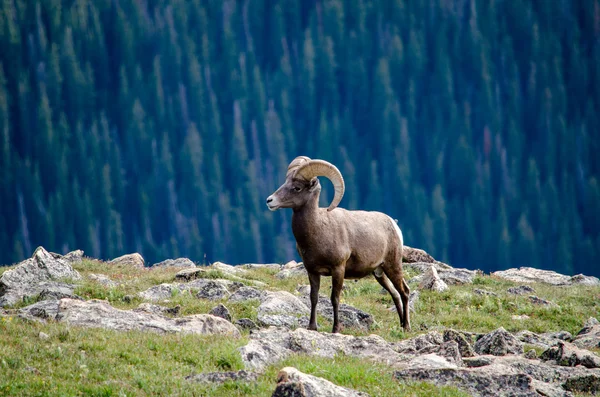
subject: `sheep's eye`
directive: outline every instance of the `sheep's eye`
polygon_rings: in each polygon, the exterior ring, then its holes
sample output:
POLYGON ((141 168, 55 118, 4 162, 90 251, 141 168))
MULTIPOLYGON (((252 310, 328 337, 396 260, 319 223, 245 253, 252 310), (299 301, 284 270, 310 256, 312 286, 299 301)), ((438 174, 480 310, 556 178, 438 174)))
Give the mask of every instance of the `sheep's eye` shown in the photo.
POLYGON ((294 187, 294 191, 297 192, 299 192, 303 189, 300 187, 294 187))

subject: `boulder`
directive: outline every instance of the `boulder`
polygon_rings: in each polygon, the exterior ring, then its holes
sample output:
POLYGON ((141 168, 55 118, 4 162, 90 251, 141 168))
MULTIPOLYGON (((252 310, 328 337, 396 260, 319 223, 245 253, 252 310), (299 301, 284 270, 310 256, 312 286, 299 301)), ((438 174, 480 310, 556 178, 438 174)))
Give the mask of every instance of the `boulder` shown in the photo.
POLYGON ((531 287, 527 285, 520 285, 522 286, 507 288, 507 293, 515 295, 522 295, 535 293, 535 290, 531 287))
POLYGON ((508 332, 502 327, 485 335, 476 341, 474 345, 474 350, 479 354, 489 354, 497 356, 501 356, 509 354, 523 354, 523 344, 514 336, 508 332))
POLYGON ((158 263, 152 265, 151 267, 154 268, 175 267, 190 268, 195 268, 196 266, 190 259, 186 258, 179 258, 175 259, 168 259, 158 263))
POLYGON ((43 300, 45 301, 40 301, 33 304, 20 309, 18 310, 19 317, 32 321, 39 321, 43 322, 47 320, 56 320, 59 308, 59 300, 43 300))
POLYGON ((425 272, 421 281, 418 288, 424 289, 431 290, 439 292, 442 292, 448 289, 448 285, 440 278, 436 269, 434 266, 430 266, 429 271, 425 272))
POLYGON ((290 328, 294 328, 305 323, 300 321, 299 317, 309 315, 311 310, 297 297, 286 291, 278 291, 276 292, 269 292, 263 299, 258 308, 257 320, 263 325, 268 326, 274 326, 290 328))
POLYGON ((277 374, 277 386, 271 397, 292 397, 290 396, 304 397, 367 397, 368 394, 343 387, 334 384, 328 380, 301 372, 293 367, 285 367, 277 374))
POLYGON ((537 282, 555 285, 572 285, 576 284, 585 285, 600 285, 600 281, 598 278, 581 275, 571 276, 564 275, 553 271, 544 270, 528 267, 521 267, 517 269, 509 269, 492 273, 494 275, 518 283, 530 283, 537 282))
POLYGON ((208 270, 216 270, 221 271, 221 272, 226 274, 242 276, 247 274, 248 272, 240 266, 234 266, 222 263, 223 262, 215 262, 210 267, 209 265, 208 270))
POLYGON ((250 330, 254 330, 259 328, 257 324, 255 322, 248 318, 242 318, 235 321, 235 325, 239 326, 241 329, 250 330))
POLYGON ((592 317, 586 321, 583 328, 573 339, 573 344, 579 347, 588 349, 593 348, 600 349, 600 323, 594 318, 592 317))
POLYGON ((333 358, 337 355, 342 354, 349 356, 362 358, 389 365, 397 365, 400 361, 409 359, 404 355, 398 353, 392 349, 391 345, 382 338, 376 335, 361 337, 340 334, 322 333, 311 331, 301 328, 291 331, 279 328, 272 327, 251 333, 249 343, 239 349, 242 357, 242 361, 247 369, 262 369, 268 365, 276 363, 293 354, 303 354, 329 358, 333 358))
POLYGON ((231 295, 228 289, 227 283, 224 283, 223 280, 214 280, 206 279, 204 280, 196 280, 198 281, 202 281, 204 282, 198 285, 198 291, 196 296, 201 299, 216 300, 228 298, 231 295))
POLYGON ((182 270, 175 274, 175 279, 181 281, 189 281, 202 278, 208 273, 204 268, 192 267, 182 269, 182 270))
POLYGON ((209 314, 222 318, 228 321, 232 321, 232 317, 227 307, 222 304, 219 304, 210 311, 209 314))
POLYGON ((63 255, 51 252, 50 254, 56 259, 61 259, 71 264, 76 263, 81 263, 83 258, 84 252, 85 251, 79 250, 75 250, 63 255))
POLYGON ((121 331, 128 331, 132 330, 165 333, 219 334, 237 338, 241 335, 236 327, 229 322, 221 318, 207 314, 200 314, 176 318, 171 318, 158 314, 132 310, 122 310, 112 307, 108 302, 99 300, 81 301, 70 299, 60 299, 56 320, 75 326, 110 329, 121 331))
POLYGON ((515 335, 517 339, 524 343, 539 347, 546 349, 556 345, 559 341, 564 340, 571 340, 571 334, 567 332, 545 333, 541 334, 537 334, 527 330, 519 332, 515 335))
POLYGON ((102 274, 88 274, 87 277, 92 280, 108 288, 114 288, 116 287, 120 284, 112 280, 107 276, 102 274))
POLYGON ((150 313, 162 315, 170 315, 175 316, 179 314, 181 307, 178 305, 172 308, 167 307, 150 303, 144 302, 139 305, 138 308, 133 309, 133 311, 140 312, 150 313))
POLYGON ((414 248, 404 245, 402 253, 404 263, 419 263, 417 262, 426 263, 439 263, 442 265, 449 266, 436 261, 433 257, 423 250, 414 248))
POLYGON ((285 279, 293 277, 307 277, 308 274, 302 262, 298 263, 296 261, 292 261, 284 265, 281 269, 275 276, 279 279, 285 279))
POLYGON ((30 299, 36 297, 43 292, 47 295, 59 296, 61 294, 72 296, 74 285, 61 282, 65 280, 74 281, 80 280, 81 276, 71 265, 67 260, 60 258, 56 258, 42 247, 38 247, 30 258, 20 263, 13 269, 5 271, 0 278, 0 307, 13 305, 20 302, 24 299, 30 299))
POLYGON ((530 295, 529 297, 529 301, 534 304, 537 305, 549 307, 557 307, 559 306, 555 303, 538 297, 534 295, 530 295))
POLYGON ((558 341, 556 346, 551 347, 541 354, 540 359, 544 361, 554 361, 557 365, 575 367, 573 366, 581 365, 588 368, 600 368, 600 358, 591 351, 579 348, 569 342, 558 341))
POLYGON ((157 301, 169 299, 175 295, 182 293, 189 293, 193 290, 198 291, 196 295, 199 298, 212 300, 225 298, 229 296, 231 291, 235 291, 242 287, 242 283, 232 281, 223 279, 197 279, 187 283, 165 283, 151 287, 148 289, 137 294, 142 298, 151 301, 157 301))
POLYGON ((279 271, 280 270, 282 266, 281 265, 276 263, 262 264, 257 264, 252 263, 248 264, 245 264, 240 266, 241 268, 249 270, 256 269, 266 269, 279 271))
POLYGON ((133 253, 131 254, 123 255, 108 262, 109 265, 138 268, 139 269, 143 269, 145 266, 145 262, 143 257, 138 253, 133 253))
POLYGON ((474 357, 475 353, 471 344, 468 339, 464 334, 454 330, 449 329, 444 331, 443 336, 443 340, 446 342, 450 341, 454 341, 457 343, 460 353, 461 357, 465 358, 470 357, 474 357))
POLYGON ((233 302, 242 302, 253 299, 257 300, 261 300, 268 294, 265 292, 252 287, 248 287, 244 286, 235 291, 234 293, 229 296, 228 301, 233 302))
POLYGON ((239 371, 231 372, 232 371, 224 372, 215 372, 203 373, 187 376, 185 379, 191 382, 200 383, 221 383, 233 381, 254 382, 259 378, 257 373, 244 370, 239 371))

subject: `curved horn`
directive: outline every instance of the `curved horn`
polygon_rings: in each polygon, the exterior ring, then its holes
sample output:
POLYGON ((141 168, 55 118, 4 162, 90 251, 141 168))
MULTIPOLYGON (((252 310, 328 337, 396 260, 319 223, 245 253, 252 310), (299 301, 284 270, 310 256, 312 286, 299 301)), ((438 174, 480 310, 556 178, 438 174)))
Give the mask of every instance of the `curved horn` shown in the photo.
POLYGON ((345 188, 344 180, 341 173, 337 167, 327 161, 321 160, 311 160, 299 166, 296 175, 310 181, 313 177, 322 176, 327 177, 334 184, 335 194, 333 199, 327 210, 330 211, 337 207, 344 194, 345 188))
POLYGON ((305 156, 298 156, 289 164, 288 169, 286 174, 286 178, 300 167, 302 165, 312 160, 309 157, 305 156))

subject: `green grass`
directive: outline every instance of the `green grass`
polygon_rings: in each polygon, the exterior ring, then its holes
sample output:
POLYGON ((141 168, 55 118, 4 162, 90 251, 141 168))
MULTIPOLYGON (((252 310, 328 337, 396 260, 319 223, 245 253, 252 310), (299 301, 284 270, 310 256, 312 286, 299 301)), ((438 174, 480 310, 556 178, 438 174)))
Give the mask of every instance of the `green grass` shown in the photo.
MULTIPOLYGON (((339 356, 333 359, 302 356, 293 356, 266 369, 252 385, 242 382, 228 382, 224 384, 197 384, 184 380, 186 376, 202 372, 244 369, 237 349, 248 342, 248 334, 245 330, 241 339, 235 340, 224 337, 126 332, 70 327, 61 323, 29 323, 16 318, 12 315, 0 318, 0 396, 38 396, 79 395, 105 396, 172 395, 223 396, 270 396, 274 389, 277 372, 285 366, 293 366, 304 372, 328 379, 336 384, 366 392, 373 396, 424 396, 435 395, 458 396, 466 395, 451 387, 441 388, 425 383, 405 383, 392 378, 393 369, 352 357, 339 356), (49 339, 43 340, 38 337, 40 331, 49 334, 49 339)), ((528 329, 535 332, 564 330, 576 334, 589 316, 600 317, 600 287, 561 287, 533 284, 536 296, 557 303, 556 309, 533 305, 526 296, 509 295, 506 290, 515 284, 495 277, 478 276, 473 285, 454 286, 442 293, 421 291, 416 314, 412 314, 412 332, 407 333, 402 330, 396 313, 387 309, 393 306, 390 296, 372 279, 346 282, 341 301, 372 314, 375 320, 373 330, 344 329, 343 333, 361 336, 375 333, 392 342, 418 335, 428 330, 450 328, 472 332, 488 332, 501 326, 512 332, 528 329), (494 292, 499 296, 481 296, 474 293, 476 287, 494 292), (511 316, 525 314, 531 318, 521 321, 512 320, 511 316)), ((181 269, 134 269, 109 265, 96 260, 85 260, 74 266, 85 278, 75 292, 85 298, 105 299, 117 308, 128 309, 136 307, 143 301, 136 294, 156 284, 174 282, 175 273, 181 269), (105 274, 120 284, 116 288, 107 288, 85 277, 91 273, 105 274)), ((272 269, 251 269, 244 278, 265 283, 267 290, 285 290, 294 294, 299 284, 308 284, 307 278, 299 276, 280 281, 272 269)), ((220 302, 196 299, 194 293, 175 294, 160 304, 168 307, 181 306, 180 315, 206 313, 220 302)), ((229 308, 234 320, 245 317, 256 320, 258 300, 239 303, 222 302, 229 308)), ((322 278, 321 295, 330 295, 331 278, 322 278)), ((319 316, 320 331, 330 332, 332 323, 319 316)), ((210 271, 209 278, 239 279, 218 271, 210 271)))

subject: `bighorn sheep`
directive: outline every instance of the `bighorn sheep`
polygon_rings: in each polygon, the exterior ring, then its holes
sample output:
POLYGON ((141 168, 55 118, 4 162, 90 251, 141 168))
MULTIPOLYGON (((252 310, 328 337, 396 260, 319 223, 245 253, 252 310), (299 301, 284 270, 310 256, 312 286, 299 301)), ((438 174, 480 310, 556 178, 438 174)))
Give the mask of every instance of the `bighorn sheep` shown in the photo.
POLYGON ((410 330, 409 311, 408 307, 409 289, 403 278, 402 265, 403 238, 400 229, 392 218, 380 212, 350 211, 337 207, 343 196, 345 188, 343 177, 338 169, 330 163, 323 160, 312 160, 304 155, 294 159, 288 166, 285 183, 266 199, 268 208, 272 211, 282 208, 293 208, 292 230, 295 237, 297 250, 303 261, 309 277, 310 287, 311 314, 308 329, 317 331, 316 310, 321 276, 332 276, 332 288, 331 301, 333 308, 334 319, 332 333, 340 332, 338 316, 339 299, 344 279, 360 279, 372 273, 376 279, 391 295, 404 330, 410 330), (317 176, 324 176, 331 180, 335 189, 335 195, 328 209, 318 207, 321 189, 317 176))

